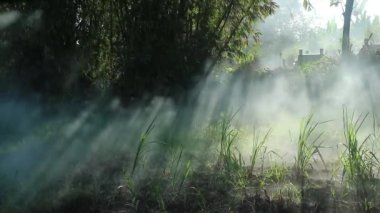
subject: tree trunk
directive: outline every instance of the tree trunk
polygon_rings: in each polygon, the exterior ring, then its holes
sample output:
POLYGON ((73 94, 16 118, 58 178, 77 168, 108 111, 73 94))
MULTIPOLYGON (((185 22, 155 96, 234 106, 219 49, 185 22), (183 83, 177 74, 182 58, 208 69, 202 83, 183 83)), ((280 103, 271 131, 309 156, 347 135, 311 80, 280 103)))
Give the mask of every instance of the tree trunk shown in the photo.
POLYGON ((351 53, 350 42, 350 29, 351 17, 353 9, 354 0, 347 0, 345 6, 345 10, 343 15, 344 17, 343 35, 342 40, 342 53, 343 59, 347 59, 349 57, 351 53))

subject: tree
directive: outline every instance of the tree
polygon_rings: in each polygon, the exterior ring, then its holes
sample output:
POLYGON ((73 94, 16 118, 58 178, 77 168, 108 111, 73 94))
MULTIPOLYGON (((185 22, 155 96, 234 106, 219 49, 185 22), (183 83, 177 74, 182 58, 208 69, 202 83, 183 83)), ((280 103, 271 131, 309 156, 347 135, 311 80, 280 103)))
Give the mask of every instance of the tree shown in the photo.
POLYGON ((76 58, 77 47, 76 42, 78 34, 75 24, 77 22, 76 11, 77 10, 75 1, 45 0, 18 0, 14 1, 6 1, 0 4, 0 12, 16 12, 21 15, 14 22, 5 28, 0 30, 0 39, 7 45, 2 45, 0 48, 4 55, 0 58, 0 66, 7 71, 8 77, 14 79, 13 84, 17 82, 18 84, 40 92, 44 91, 51 94, 56 94, 64 92, 74 87, 74 82, 77 82, 80 77, 78 70, 73 69, 74 61, 76 58))
MULTIPOLYGON (((342 55, 344 60, 346 60, 351 54, 350 34, 350 30, 351 20, 354 4, 354 0, 346 0, 344 12, 343 11, 344 22, 342 38, 342 55)), ((304 0, 304 6, 307 10, 312 8, 310 1, 311 0, 304 0)), ((331 0, 331 6, 335 6, 340 4, 343 2, 339 0, 331 0)))
POLYGON ((353 10, 354 0, 346 0, 345 9, 344 14, 343 12, 344 20, 343 30, 342 43, 342 53, 343 59, 348 59, 351 54, 350 34, 350 29, 352 12, 353 10))
POLYGON ((6 51, 0 48, 1 52, 11 51, 16 55, 8 62, 5 57, 0 63, 7 63, 9 68, 19 73, 18 78, 36 82, 32 86, 43 91, 69 91, 79 81, 89 82, 97 89, 109 89, 121 96, 140 96, 145 93, 165 95, 187 88, 192 85, 196 76, 202 75, 204 62, 209 58, 218 60, 225 57, 238 57, 245 54, 244 50, 248 45, 249 36, 257 38, 259 34, 253 27, 255 22, 272 14, 278 5, 272 0, 117 0, 29 0, 11 1, 0 3, 0 9, 5 6, 10 10, 18 10, 22 15, 18 22, 19 28, 14 25, 0 32, 0 40, 6 40, 9 47, 6 51), (32 13, 40 10, 39 24, 31 30, 26 26, 29 21, 28 12, 32 13))

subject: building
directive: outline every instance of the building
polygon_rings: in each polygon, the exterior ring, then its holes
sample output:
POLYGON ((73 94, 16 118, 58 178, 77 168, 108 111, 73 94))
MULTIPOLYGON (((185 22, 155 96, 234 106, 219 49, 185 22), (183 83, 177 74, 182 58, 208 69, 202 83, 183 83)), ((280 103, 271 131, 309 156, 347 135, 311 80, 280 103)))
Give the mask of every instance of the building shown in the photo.
POLYGON ((320 53, 315 55, 309 54, 307 55, 303 54, 303 50, 301 49, 300 48, 298 58, 297 65, 301 65, 300 66, 304 64, 320 60, 324 55, 324 50, 322 49, 320 49, 320 53))

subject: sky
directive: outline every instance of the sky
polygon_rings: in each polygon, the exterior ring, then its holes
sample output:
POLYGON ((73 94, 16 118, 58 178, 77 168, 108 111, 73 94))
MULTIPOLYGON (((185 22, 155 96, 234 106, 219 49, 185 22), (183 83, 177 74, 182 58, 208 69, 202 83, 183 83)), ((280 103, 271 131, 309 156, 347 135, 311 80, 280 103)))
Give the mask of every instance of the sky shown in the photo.
MULTIPOLYGON (((336 6, 330 6, 330 0, 311 0, 311 2, 313 6, 313 10, 308 12, 304 12, 309 16, 313 16, 316 17, 315 21, 317 25, 321 26, 325 26, 328 20, 335 19, 336 21, 339 25, 343 25, 343 18, 342 14, 343 10, 342 5, 336 6)), ((365 10, 366 10, 368 15, 373 17, 376 16, 380 16, 380 0, 367 0, 367 5, 366 3, 365 10)), ((355 0, 359 2, 364 1, 362 0, 355 0)))

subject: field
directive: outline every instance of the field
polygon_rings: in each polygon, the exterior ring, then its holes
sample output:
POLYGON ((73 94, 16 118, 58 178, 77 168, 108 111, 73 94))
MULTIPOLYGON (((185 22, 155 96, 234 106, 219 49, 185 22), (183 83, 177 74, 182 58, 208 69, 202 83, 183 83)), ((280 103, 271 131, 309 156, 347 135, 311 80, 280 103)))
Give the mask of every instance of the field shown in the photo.
POLYGON ((117 99, 102 99, 84 103, 48 104, 42 106, 30 101, 11 101, 2 108, 3 117, 12 121, 3 135, 0 156, 0 212, 237 212, 380 212, 379 168, 380 164, 378 159, 379 127, 376 112, 376 93, 368 92, 359 75, 348 73, 338 81, 335 74, 319 75, 309 80, 305 75, 289 73, 285 75, 272 74, 260 78, 260 82, 243 82, 241 77, 209 80, 194 92, 196 99, 181 105, 165 98, 157 98, 147 104, 138 104, 124 108, 117 99), (328 89, 320 84, 320 78, 331 85, 328 89))

